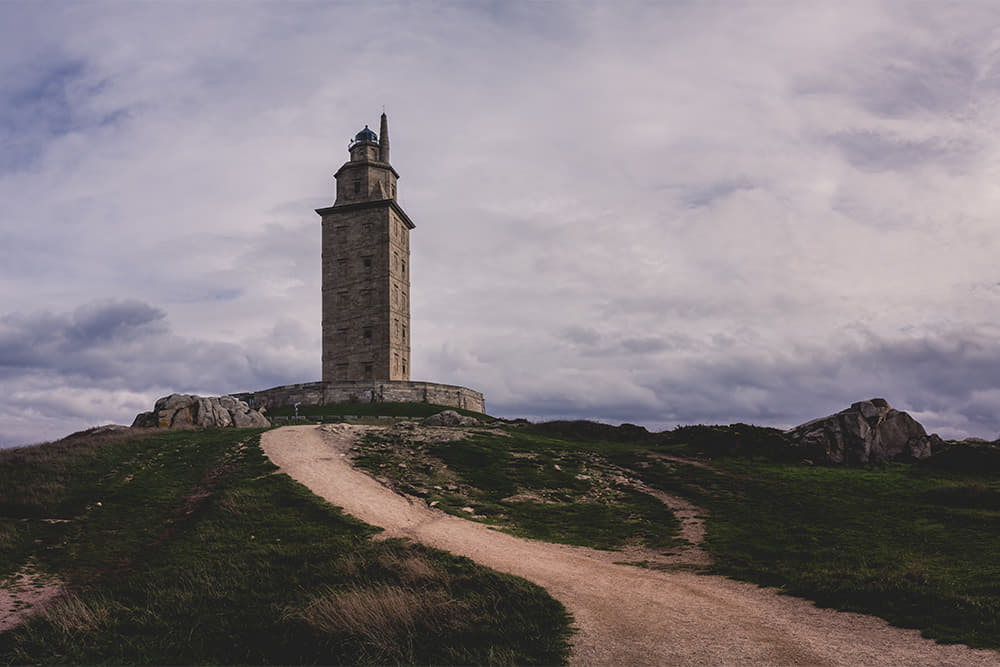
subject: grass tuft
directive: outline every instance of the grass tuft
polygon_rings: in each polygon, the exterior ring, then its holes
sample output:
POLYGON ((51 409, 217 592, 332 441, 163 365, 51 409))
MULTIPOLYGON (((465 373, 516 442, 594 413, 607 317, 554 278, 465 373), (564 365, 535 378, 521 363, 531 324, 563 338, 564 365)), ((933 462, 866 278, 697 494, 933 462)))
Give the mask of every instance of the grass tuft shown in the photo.
POLYGON ((57 600, 42 611, 40 615, 47 622, 57 631, 66 635, 73 635, 78 633, 99 631, 107 628, 112 617, 112 604, 98 596, 90 596, 86 599, 82 598, 77 595, 68 595, 57 600))
POLYGON ((346 591, 328 590, 310 601, 304 610, 294 613, 295 617, 321 633, 334 636, 345 635, 359 637, 371 652, 367 657, 378 663, 414 663, 414 646, 421 636, 459 629, 464 626, 465 605, 454 600, 443 590, 415 590, 398 586, 380 586, 372 588, 354 588, 346 591))

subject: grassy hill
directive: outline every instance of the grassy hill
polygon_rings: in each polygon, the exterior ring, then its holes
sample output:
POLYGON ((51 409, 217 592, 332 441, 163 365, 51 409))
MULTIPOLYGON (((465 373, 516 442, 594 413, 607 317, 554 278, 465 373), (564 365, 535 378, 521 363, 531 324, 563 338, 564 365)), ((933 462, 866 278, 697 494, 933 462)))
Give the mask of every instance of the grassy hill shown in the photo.
POLYGON ((616 427, 588 422, 553 422, 479 433, 460 441, 436 442, 388 431, 372 434, 357 448, 356 463, 400 489, 454 514, 493 524, 513 533, 539 539, 611 549, 640 545, 670 553, 678 524, 663 504, 640 492, 643 487, 679 496, 705 509, 707 535, 703 546, 715 560, 707 571, 774 587, 829 607, 879 615, 899 626, 921 629, 927 637, 1000 649, 1000 449, 994 444, 954 444, 921 463, 852 468, 804 465, 777 430, 744 425, 683 427, 659 435, 631 425, 616 427))
POLYGON ((144 434, 124 433, 72 438, 58 443, 0 452, 0 576, 9 575, 28 563, 37 570, 58 574, 73 593, 25 625, 0 635, 0 663, 143 663, 356 664, 360 663, 551 664, 565 661, 569 621, 564 609, 536 585, 483 568, 464 558, 398 540, 372 541, 376 530, 339 512, 275 470, 259 449, 259 432, 232 429, 144 434))
MULTIPOLYGON (((0 577, 28 564, 66 579, 72 594, 24 626, 0 635, 0 663, 336 663, 549 664, 566 660, 569 622, 565 610, 540 588, 445 553, 398 540, 372 541, 375 529, 345 516, 281 474, 261 455, 256 431, 217 430, 85 436, 37 447, 0 451, 0 577)), ((1000 457, 995 444, 951 445, 925 462, 865 468, 832 468, 806 465, 796 460, 777 431, 744 425, 684 427, 658 435, 634 426, 615 427, 587 422, 513 423, 469 433, 459 441, 428 437, 406 426, 370 434, 354 450, 355 462, 396 488, 448 512, 538 539, 610 549, 635 548, 670 553, 680 546, 677 518, 650 491, 680 496, 703 508, 707 534, 703 547, 714 559, 707 571, 774 586, 829 606, 875 614, 938 639, 1000 649, 1000 457)))

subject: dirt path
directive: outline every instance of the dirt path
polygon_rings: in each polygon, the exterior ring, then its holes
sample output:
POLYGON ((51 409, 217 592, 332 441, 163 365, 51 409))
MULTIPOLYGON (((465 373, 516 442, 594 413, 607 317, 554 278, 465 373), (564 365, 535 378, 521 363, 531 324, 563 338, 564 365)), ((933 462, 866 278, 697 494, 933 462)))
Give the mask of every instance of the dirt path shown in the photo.
POLYGON ((896 629, 877 618, 816 608, 808 602, 735 581, 685 572, 665 572, 613 564, 613 554, 516 538, 433 509, 392 492, 350 465, 347 453, 362 427, 290 426, 265 433, 261 441, 265 452, 281 469, 325 499, 367 523, 383 527, 390 536, 402 536, 469 557, 486 566, 526 578, 546 588, 572 612, 578 632, 573 638, 573 664, 621 665, 1000 665, 1000 653, 942 645, 921 638, 917 631, 896 629))

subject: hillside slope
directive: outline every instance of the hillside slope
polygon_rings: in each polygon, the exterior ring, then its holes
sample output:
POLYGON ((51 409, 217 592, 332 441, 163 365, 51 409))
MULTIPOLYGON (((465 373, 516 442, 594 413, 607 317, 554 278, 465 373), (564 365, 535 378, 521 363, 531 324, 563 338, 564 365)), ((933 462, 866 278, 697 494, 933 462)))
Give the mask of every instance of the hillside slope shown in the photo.
POLYGON ((0 578, 10 579, 26 565, 66 582, 66 595, 22 625, 0 634, 0 664, 148 664, 376 664, 399 663, 554 664, 565 660, 568 619, 563 608, 538 587, 437 550, 397 540, 372 541, 377 530, 341 513, 277 471, 259 450, 259 430, 219 430, 81 436, 52 444, 0 452, 0 578))
MULTIPOLYGON (((574 639, 574 662, 593 664, 825 664, 837 665, 930 664, 994 665, 1000 663, 998 653, 959 646, 943 646, 920 638, 918 632, 895 629, 876 618, 819 609, 802 600, 779 596, 775 592, 721 578, 700 576, 684 571, 659 571, 616 564, 617 553, 530 541, 499 533, 484 525, 444 514, 429 507, 425 501, 396 494, 374 479, 352 468, 347 460, 363 427, 299 427, 282 428, 265 434, 264 450, 282 469, 349 513, 386 528, 390 534, 408 537, 470 557, 493 568, 523 576, 546 587, 573 612, 580 633, 574 639)), ((410 430, 409 451, 418 450, 419 430, 410 430)))

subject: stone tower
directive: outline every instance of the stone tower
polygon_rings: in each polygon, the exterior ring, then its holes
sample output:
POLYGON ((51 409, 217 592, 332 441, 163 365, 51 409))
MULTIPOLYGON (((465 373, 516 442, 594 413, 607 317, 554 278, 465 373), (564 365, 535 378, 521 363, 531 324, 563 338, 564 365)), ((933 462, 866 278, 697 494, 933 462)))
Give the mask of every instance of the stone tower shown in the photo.
POLYGON ((410 377, 409 242, 409 231, 415 227, 397 202, 396 186, 398 174, 390 164, 387 119, 383 112, 378 136, 366 125, 348 146, 350 158, 336 173, 336 198, 333 206, 315 210, 322 217, 322 374, 324 382, 349 381, 407 381, 410 377))

